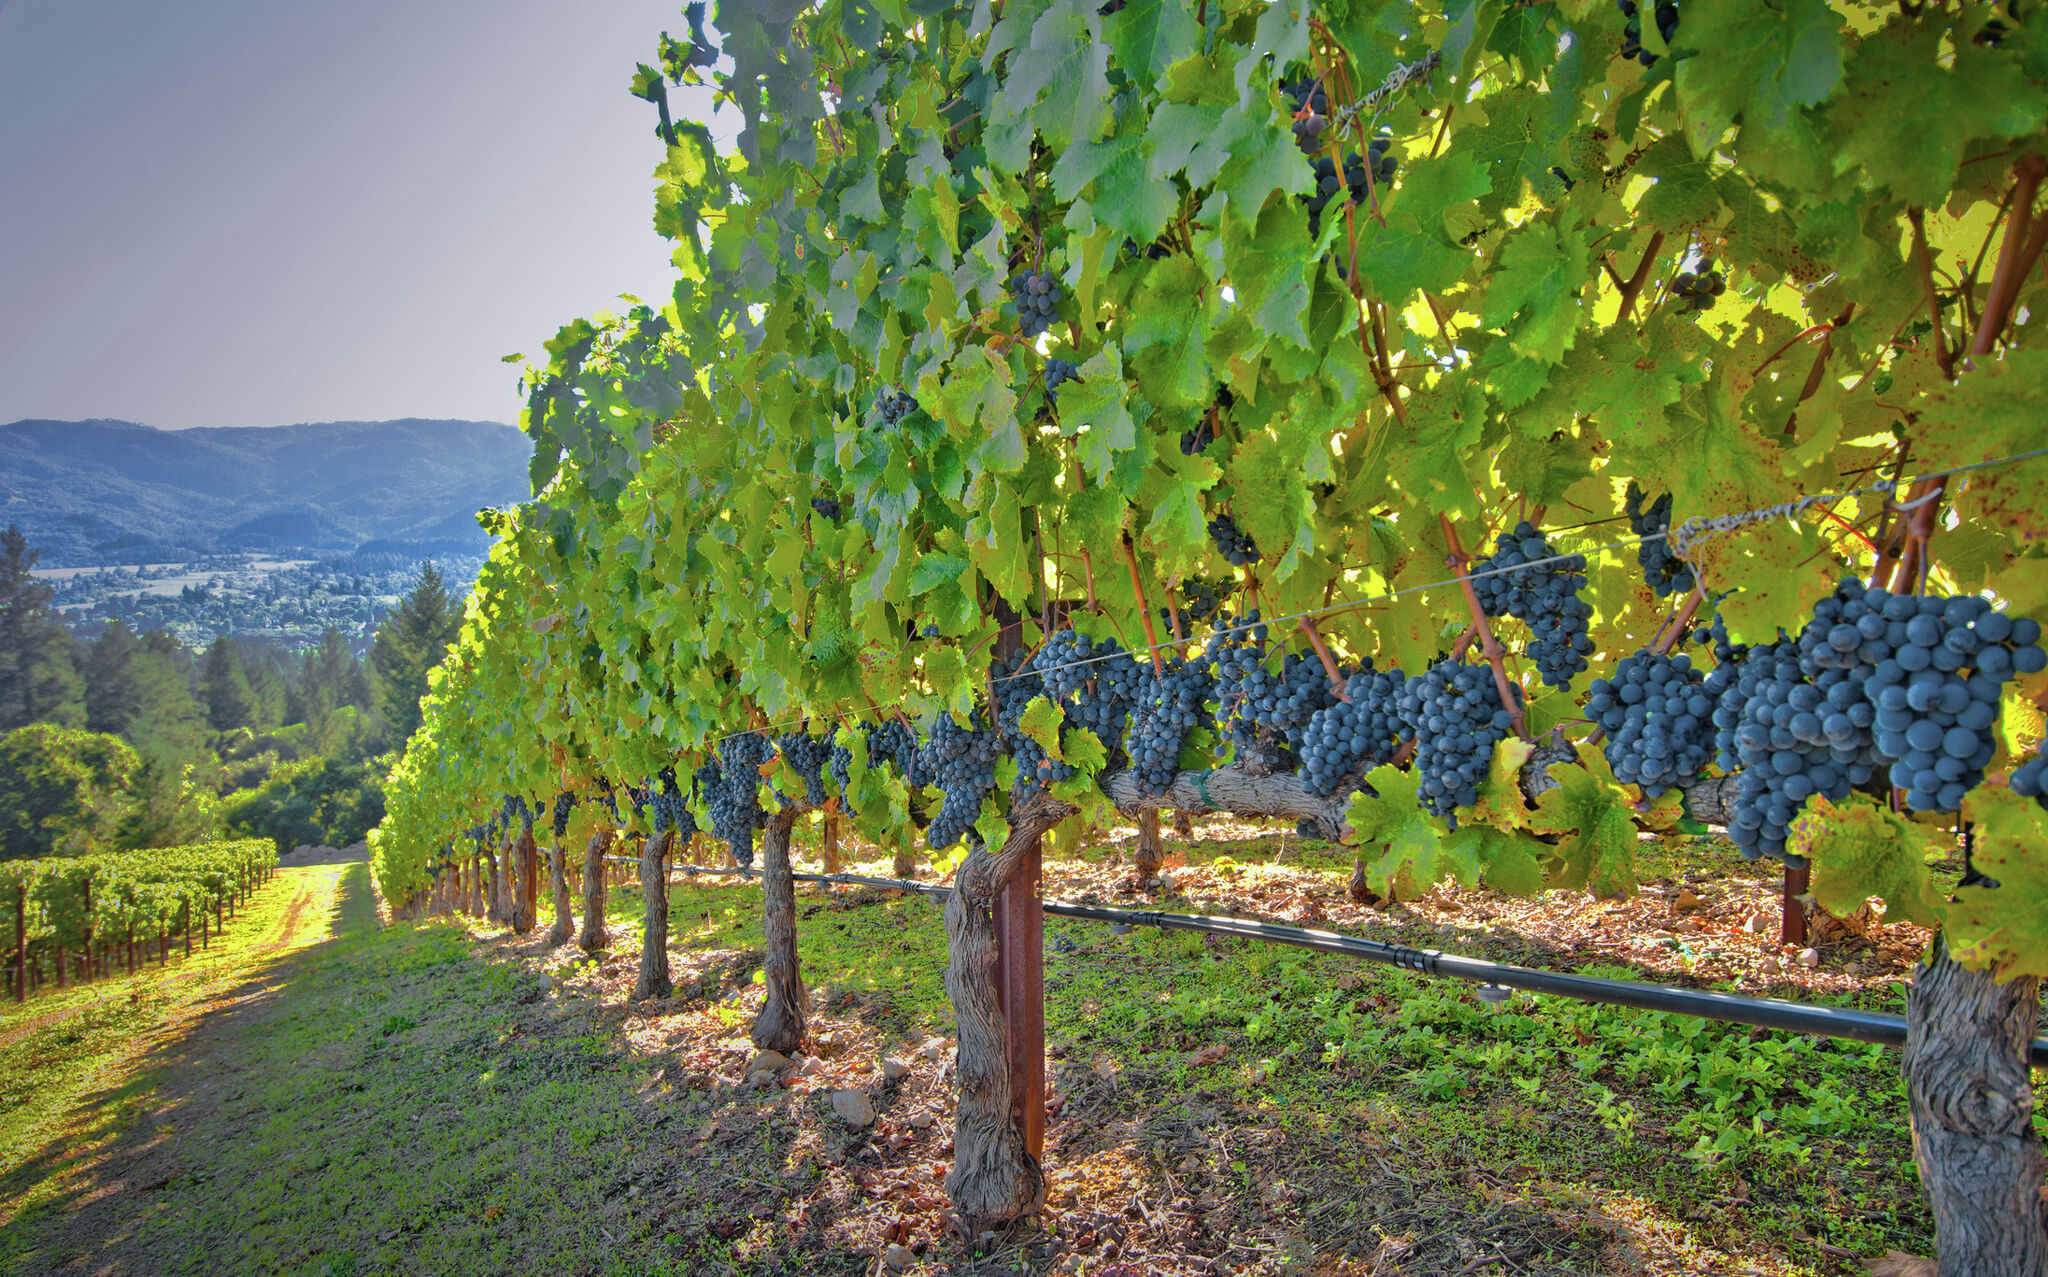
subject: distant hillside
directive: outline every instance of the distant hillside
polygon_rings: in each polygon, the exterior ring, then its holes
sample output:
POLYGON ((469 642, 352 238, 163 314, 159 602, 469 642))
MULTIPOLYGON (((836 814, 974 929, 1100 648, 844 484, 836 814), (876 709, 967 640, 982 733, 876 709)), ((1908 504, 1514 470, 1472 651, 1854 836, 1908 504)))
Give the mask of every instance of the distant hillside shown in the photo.
POLYGON ((475 510, 525 498, 530 444, 516 428, 489 422, 416 419, 166 431, 118 420, 56 421, 30 419, 0 426, 0 525, 19 523, 46 567, 182 560, 209 554, 350 551, 364 545, 422 555, 481 551, 488 541, 472 518, 475 510))

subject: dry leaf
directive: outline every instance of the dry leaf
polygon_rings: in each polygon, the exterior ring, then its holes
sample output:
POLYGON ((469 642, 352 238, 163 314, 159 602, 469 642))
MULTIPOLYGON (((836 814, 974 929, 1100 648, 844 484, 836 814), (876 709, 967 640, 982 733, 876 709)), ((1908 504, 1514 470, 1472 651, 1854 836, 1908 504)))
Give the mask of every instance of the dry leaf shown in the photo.
POLYGON ((1186 1063, 1191 1067, 1203 1067, 1214 1063, 1223 1058, 1229 1051, 1228 1045, 1219 1043, 1207 1046, 1187 1057, 1186 1063))

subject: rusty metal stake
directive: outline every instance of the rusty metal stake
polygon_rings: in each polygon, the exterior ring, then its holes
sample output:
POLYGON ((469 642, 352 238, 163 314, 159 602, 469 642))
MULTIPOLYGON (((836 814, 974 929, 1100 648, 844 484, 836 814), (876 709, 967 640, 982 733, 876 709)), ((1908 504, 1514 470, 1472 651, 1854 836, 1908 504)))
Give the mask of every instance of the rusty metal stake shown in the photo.
POLYGON ((1781 903, 1781 943, 1804 945, 1808 938, 1805 909, 1799 898, 1808 891, 1810 872, 1806 867, 1795 869, 1787 865, 1784 871, 1783 888, 1781 903))
POLYGON ((995 903, 994 918, 998 942, 998 987, 1006 1028, 1012 1088, 1013 1113, 1027 1149, 1034 1160, 1042 1159, 1045 1121, 1045 1045, 1043 987, 1043 911, 1041 894, 1042 840, 1034 839, 1022 865, 995 903))

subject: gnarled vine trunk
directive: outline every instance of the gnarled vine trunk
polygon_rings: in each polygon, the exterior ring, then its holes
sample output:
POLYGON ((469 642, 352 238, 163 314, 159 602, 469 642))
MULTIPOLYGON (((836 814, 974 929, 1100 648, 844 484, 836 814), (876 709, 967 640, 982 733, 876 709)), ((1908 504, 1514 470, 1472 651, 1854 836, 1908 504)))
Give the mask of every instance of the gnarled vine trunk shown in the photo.
POLYGON ((958 1033, 955 1158, 946 1189, 971 1236, 1036 1212, 1044 1200, 1044 1181, 1040 1166, 1027 1147, 1014 1115, 1016 1081, 1010 1065, 1007 1027, 999 993, 995 904, 1044 832, 1077 809, 1041 791, 1011 808, 1008 833, 1001 846, 974 848, 956 871, 955 888, 945 907, 950 955, 945 984, 956 1013, 958 1033))
POLYGON ((558 947, 573 938, 575 923, 571 909, 571 899, 563 849, 558 841, 550 848, 549 860, 554 912, 554 920, 546 940, 550 947, 558 947))
POLYGON ((645 905, 642 951, 633 998, 668 997, 673 989, 667 948, 669 911, 667 892, 666 858, 674 840, 674 831, 665 830, 645 840, 642 847, 640 873, 645 905))
POLYGON ((495 851, 486 846, 481 852, 487 867, 488 881, 483 885, 486 904, 484 915, 489 922, 502 922, 506 920, 506 912, 504 908, 502 885, 503 878, 499 859, 495 851))
POLYGON ((1148 807, 1139 813, 1134 862, 1135 872, 1142 881, 1157 877, 1164 857, 1164 846, 1158 807, 1148 807))
POLYGON ((796 945, 796 915, 790 851, 791 834, 799 811, 795 804, 786 802, 781 810, 767 816, 762 848, 765 954, 763 968, 766 998, 751 1028, 750 1038, 757 1049, 791 1053, 801 1044, 805 1031, 805 998, 796 945))
POLYGON ((593 953, 609 946, 605 923, 606 883, 604 856, 612 840, 612 831, 601 828, 591 836, 586 848, 583 870, 584 918, 577 944, 586 952, 593 953))
POLYGON ((521 831, 514 844, 510 866, 514 900, 512 915, 512 926, 516 934, 529 934, 536 924, 537 909, 535 876, 532 869, 535 857, 536 845, 530 829, 521 831))
POLYGON ((1916 1163, 1935 1218, 1939 1277, 2048 1277, 2048 1203, 2042 1198, 2048 1166, 2041 1139, 2030 1130, 2034 1103, 2028 1060, 2040 1008, 2039 980, 2029 976, 1998 985, 1990 972, 1971 971, 1952 961, 1938 935, 1930 963, 1917 968, 1908 1003, 1908 1037, 1903 1059, 1916 1163))

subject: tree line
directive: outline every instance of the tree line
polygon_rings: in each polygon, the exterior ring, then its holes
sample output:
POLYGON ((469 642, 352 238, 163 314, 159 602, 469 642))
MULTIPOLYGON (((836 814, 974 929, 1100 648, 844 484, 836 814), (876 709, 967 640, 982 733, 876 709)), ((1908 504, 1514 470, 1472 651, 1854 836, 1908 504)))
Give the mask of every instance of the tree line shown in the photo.
POLYGON ((118 617, 90 638, 73 634, 52 606, 54 590, 31 574, 39 557, 19 528, 10 525, 0 536, 0 859, 183 844, 223 835, 270 837, 283 851, 301 843, 351 844, 383 818, 383 781, 393 752, 419 727, 428 673, 442 658, 460 627, 461 603, 432 562, 422 566, 413 587, 383 619, 364 655, 338 630, 329 627, 315 646, 297 653, 271 641, 219 635, 203 653, 191 651, 166 631, 136 632, 118 617))

